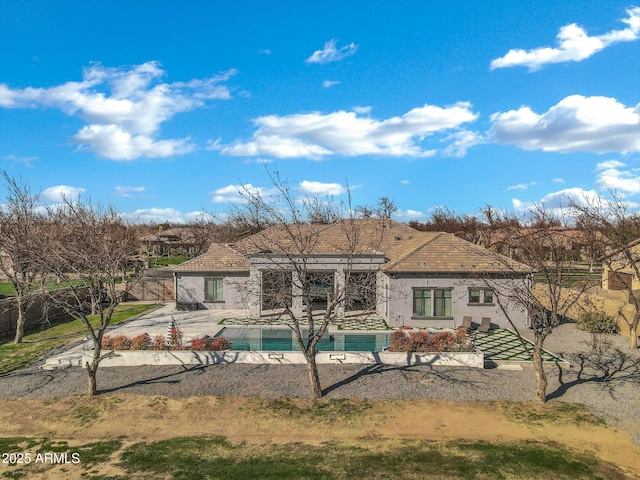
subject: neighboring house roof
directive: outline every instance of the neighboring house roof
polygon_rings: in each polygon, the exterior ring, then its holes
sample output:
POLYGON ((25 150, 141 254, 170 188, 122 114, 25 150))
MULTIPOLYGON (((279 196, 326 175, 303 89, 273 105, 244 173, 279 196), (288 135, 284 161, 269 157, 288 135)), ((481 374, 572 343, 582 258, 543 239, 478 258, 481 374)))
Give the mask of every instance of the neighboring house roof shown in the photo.
POLYGON ((249 271, 249 257, 265 255, 290 255, 296 252, 302 252, 306 255, 333 256, 345 254, 356 255, 384 255, 388 262, 380 268, 387 273, 525 273, 533 270, 529 267, 447 233, 431 232, 420 232, 406 225, 392 220, 361 219, 334 223, 329 225, 283 225, 271 227, 233 244, 212 244, 208 252, 172 269, 177 272, 225 271, 230 272, 249 271), (285 230, 294 229, 294 236, 285 230), (294 237, 301 243, 294 245, 294 237))
POLYGON ((140 241, 147 242, 174 243, 182 243, 197 242, 197 237, 192 228, 199 228, 197 227, 174 227, 140 237, 140 241))
POLYGON ((209 272, 213 271, 224 272, 249 272, 249 262, 246 256, 242 254, 225 244, 217 243, 212 243, 207 252, 199 256, 172 268, 173 272, 209 272))

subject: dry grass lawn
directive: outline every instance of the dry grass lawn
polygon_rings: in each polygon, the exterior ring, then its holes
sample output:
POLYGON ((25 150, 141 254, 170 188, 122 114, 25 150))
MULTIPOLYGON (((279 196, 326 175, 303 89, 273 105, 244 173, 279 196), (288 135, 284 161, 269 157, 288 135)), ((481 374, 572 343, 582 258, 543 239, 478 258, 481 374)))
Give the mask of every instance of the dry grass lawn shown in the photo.
MULTIPOLYGON (((127 473, 118 466, 122 449, 140 442, 155 442, 179 437, 220 436, 233 443, 245 443, 250 446, 289 444, 321 445, 327 442, 345 445, 360 445, 382 441, 417 440, 431 441, 542 442, 559 445, 570 451, 616 465, 622 473, 618 478, 640 479, 640 449, 632 443, 626 433, 612 429, 579 406, 555 402, 543 407, 532 403, 460 403, 424 400, 392 401, 368 401, 352 400, 323 402, 314 406, 309 400, 223 397, 195 397, 184 399, 113 394, 91 398, 83 396, 54 400, 0 400, 0 438, 20 437, 41 438, 68 442, 69 446, 82 445, 122 437, 122 447, 108 459, 91 469, 92 479, 98 476, 127 478, 127 473)), ((49 479, 80 478, 82 465, 59 465, 42 470, 31 469, 28 478, 45 478, 49 479)), ((13 467, 0 464, 0 475, 12 476, 13 467)))

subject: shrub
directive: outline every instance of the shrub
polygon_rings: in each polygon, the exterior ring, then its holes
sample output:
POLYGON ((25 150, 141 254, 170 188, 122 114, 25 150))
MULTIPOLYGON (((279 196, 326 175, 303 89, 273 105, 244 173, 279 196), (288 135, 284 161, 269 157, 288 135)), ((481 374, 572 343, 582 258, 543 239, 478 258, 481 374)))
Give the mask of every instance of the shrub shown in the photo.
POLYGON ((203 337, 201 338, 197 338, 192 340, 190 346, 190 350, 199 351, 203 351, 208 350, 209 338, 207 337, 203 337))
POLYGON ((102 341, 102 348, 105 349, 109 350, 113 349, 112 343, 112 339, 110 335, 104 335, 102 341))
POLYGON ((177 326, 173 326, 171 329, 170 336, 170 343, 172 347, 180 347, 178 348, 171 348, 177 350, 178 350, 182 349, 183 343, 183 338, 182 334, 177 326))
POLYGON ((216 337, 211 340, 211 349, 217 351, 230 349, 232 345, 230 341, 227 338, 223 337, 216 337))
POLYGON ((474 351, 474 346, 465 330, 459 329, 454 332, 446 331, 436 333, 432 335, 424 331, 413 333, 400 330, 395 331, 391 337, 391 343, 387 351, 396 352, 469 352, 474 351))
POLYGON ((132 340, 125 335, 115 335, 112 340, 112 349, 117 350, 130 350, 132 347, 132 340))
POLYGON ((161 334, 157 334, 154 338, 151 345, 151 349, 154 350, 165 350, 167 349, 166 340, 165 336, 161 334))
POLYGON ((131 344, 132 342, 131 349, 134 350, 146 350, 150 348, 152 341, 151 337, 146 333, 138 335, 131 339, 131 344))
POLYGON ((577 320, 577 327, 582 330, 592 333, 609 334, 619 334, 619 327, 615 318, 601 311, 591 311, 581 314, 577 320))
POLYGON ((207 336, 192 340, 190 350, 201 351, 214 351, 225 350, 231 348, 231 344, 227 338, 223 337, 219 337, 211 338, 207 336))

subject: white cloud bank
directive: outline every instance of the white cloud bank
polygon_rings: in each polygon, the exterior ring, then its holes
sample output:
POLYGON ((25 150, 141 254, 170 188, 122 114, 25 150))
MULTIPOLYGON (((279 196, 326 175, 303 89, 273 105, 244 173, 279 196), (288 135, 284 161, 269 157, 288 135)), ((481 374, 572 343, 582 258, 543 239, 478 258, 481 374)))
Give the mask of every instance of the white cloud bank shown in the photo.
MULTIPOLYGON (((327 156, 338 155, 349 157, 368 155, 391 157, 405 156, 414 157, 429 157, 437 152, 432 149, 423 149, 420 144, 427 136, 460 128, 462 124, 475 121, 478 116, 469 102, 459 102, 452 106, 440 107, 426 104, 397 117, 377 120, 354 111, 339 111, 327 114, 317 112, 282 116, 274 115, 259 117, 252 121, 257 127, 250 141, 244 142, 239 141, 230 145, 221 145, 218 141, 210 143, 210 148, 220 150, 223 154, 235 156, 270 156, 278 158, 306 158, 320 160, 327 156)), ((450 152, 458 157, 471 146, 474 133, 469 137, 459 131, 453 136, 454 142, 450 152)))
POLYGON ((133 198, 133 194, 146 192, 146 187, 142 186, 115 186, 115 195, 126 198, 133 198))
MULTIPOLYGON (((560 216, 569 215, 571 204, 582 205, 595 204, 600 198, 598 194, 595 190, 586 190, 576 187, 562 190, 545 195, 536 205, 548 212, 560 216)), ((525 202, 514 198, 512 201, 515 211, 524 212, 536 207, 530 202, 525 202)))
POLYGON ((47 107, 59 109, 69 116, 78 116, 88 123, 71 139, 82 148, 86 148, 107 159, 121 161, 130 161, 142 157, 156 158, 185 154, 195 147, 189 143, 189 138, 160 140, 155 138, 161 124, 176 115, 203 106, 207 100, 231 98, 230 90, 223 83, 236 73, 234 69, 206 79, 196 79, 185 82, 164 83, 160 80, 166 73, 155 60, 127 68, 108 68, 96 63, 84 69, 82 82, 69 82, 49 88, 36 88, 12 89, 6 84, 0 84, 0 106, 7 108, 24 108, 47 107))
POLYGON ((262 187, 253 186, 250 182, 249 184, 236 185, 232 184, 218 189, 211 193, 211 201, 214 203, 230 203, 245 204, 249 202, 247 197, 258 196, 264 199, 278 193, 275 188, 266 189, 262 187))
POLYGON ((640 151, 640 104, 628 108, 613 98, 598 96, 588 97, 573 95, 562 100, 543 114, 538 114, 525 105, 516 110, 496 113, 491 116, 492 126, 489 131, 489 140, 497 143, 512 144, 526 150, 538 150, 564 153, 582 151, 597 153, 619 152, 623 153, 640 151))
POLYGON ((347 192, 347 188, 338 183, 325 183, 314 181, 303 180, 299 185, 299 189, 303 194, 311 196, 337 196, 347 192))
POLYGON ((596 187, 607 190, 614 191, 619 195, 623 197, 634 195, 640 193, 640 169, 622 170, 628 166, 624 163, 616 160, 609 160, 598 164, 596 168, 598 172, 598 178, 596 182, 596 187))
POLYGON ((351 43, 339 49, 336 47, 337 41, 333 39, 324 43, 324 48, 321 50, 316 50, 310 57, 305 60, 306 63, 314 63, 323 64, 335 62, 343 60, 343 59, 356 53, 357 49, 357 45, 351 43))
POLYGON ((59 185, 46 188, 40 195, 41 199, 47 202, 55 202, 53 203, 61 202, 65 199, 71 201, 76 201, 81 194, 86 191, 85 189, 71 186, 63 185, 59 185))
POLYGON ((200 219, 206 217, 205 213, 196 211, 196 212, 183 213, 172 208, 149 208, 145 209, 139 209, 134 211, 121 214, 122 218, 133 223, 161 223, 165 222, 181 224, 187 223, 191 221, 200 219))
POLYGON ((512 49, 503 57, 493 60, 490 66, 492 70, 499 68, 522 66, 528 67, 529 71, 535 71, 548 64, 560 63, 572 61, 580 61, 587 58, 609 46, 619 42, 632 41, 640 38, 640 7, 627 8, 627 17, 621 20, 627 27, 620 30, 613 30, 600 36, 589 36, 583 28, 574 23, 562 27, 557 36, 557 48, 543 47, 530 50, 512 49))

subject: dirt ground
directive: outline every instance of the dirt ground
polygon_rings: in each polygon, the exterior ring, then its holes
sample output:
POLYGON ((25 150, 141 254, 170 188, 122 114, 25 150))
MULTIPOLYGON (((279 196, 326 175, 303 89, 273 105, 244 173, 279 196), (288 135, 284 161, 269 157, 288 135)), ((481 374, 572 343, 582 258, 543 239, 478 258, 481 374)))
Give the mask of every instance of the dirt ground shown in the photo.
MULTIPOLYGON (((640 479, 640 449, 631 442, 626 432, 614 430, 584 413, 584 419, 558 405, 542 407, 532 403, 460 403, 426 400, 354 401, 349 404, 347 412, 327 410, 318 415, 311 414, 306 400, 288 400, 284 403, 249 397, 216 397, 208 396, 177 399, 136 395, 102 395, 96 398, 72 397, 56 400, 0 400, 0 437, 30 437, 66 440, 72 446, 124 436, 124 446, 139 442, 150 442, 179 436, 222 435, 231 441, 261 444, 298 442, 317 444, 328 441, 339 441, 347 444, 380 438, 442 440, 527 441, 551 441, 576 451, 585 452, 618 466, 633 479, 640 479)), ((117 457, 91 471, 95 475, 126 475, 117 466, 117 457)), ((50 468, 42 478, 54 480, 68 478, 74 466, 50 468)), ((0 464, 0 475, 7 467, 0 464)))

